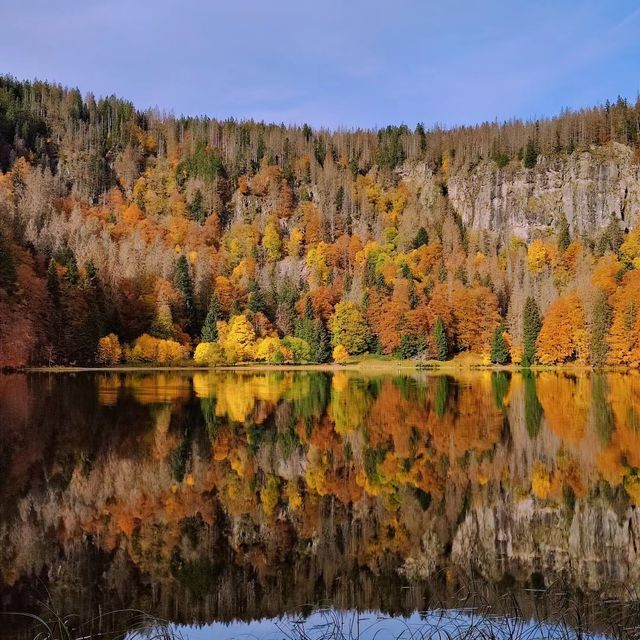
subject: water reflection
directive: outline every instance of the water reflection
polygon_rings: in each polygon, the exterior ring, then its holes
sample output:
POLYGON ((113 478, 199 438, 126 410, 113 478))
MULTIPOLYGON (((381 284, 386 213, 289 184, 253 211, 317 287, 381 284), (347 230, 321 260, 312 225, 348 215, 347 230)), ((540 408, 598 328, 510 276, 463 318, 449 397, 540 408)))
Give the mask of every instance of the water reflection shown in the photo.
POLYGON ((628 600, 640 579, 636 540, 640 527, 640 376, 631 374, 517 374, 478 372, 455 376, 364 376, 348 372, 225 372, 0 376, 0 599, 2 611, 37 610, 44 590, 62 612, 79 612, 134 607, 183 623, 275 616, 308 603, 328 602, 338 607, 411 613, 436 599, 444 603, 470 576, 501 587, 562 584, 574 589, 628 600))

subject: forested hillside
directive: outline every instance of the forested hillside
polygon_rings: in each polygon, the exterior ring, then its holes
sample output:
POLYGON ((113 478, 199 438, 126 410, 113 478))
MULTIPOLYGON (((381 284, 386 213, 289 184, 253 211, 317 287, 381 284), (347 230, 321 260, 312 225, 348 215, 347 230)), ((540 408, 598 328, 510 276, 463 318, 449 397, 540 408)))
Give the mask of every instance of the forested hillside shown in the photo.
POLYGON ((281 125, 180 117, 135 109, 131 103, 114 97, 99 99, 51 84, 22 82, 0 77, 0 366, 178 361, 195 355, 199 362, 340 360, 365 352, 443 359, 466 350, 495 363, 640 364, 640 228, 634 228, 640 217, 640 104, 623 101, 535 122, 508 122, 447 130, 400 126, 373 131, 331 131, 281 125))

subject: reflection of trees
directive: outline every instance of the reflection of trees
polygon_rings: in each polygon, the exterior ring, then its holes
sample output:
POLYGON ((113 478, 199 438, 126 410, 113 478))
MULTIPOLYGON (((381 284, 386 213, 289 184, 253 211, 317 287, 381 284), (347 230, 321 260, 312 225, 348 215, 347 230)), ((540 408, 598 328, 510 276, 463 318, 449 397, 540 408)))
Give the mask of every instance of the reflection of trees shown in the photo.
POLYGON ((526 430, 530 437, 534 438, 539 434, 541 427, 541 422, 543 414, 543 408, 539 401, 536 389, 536 381, 534 375, 528 371, 524 371, 522 375, 524 387, 524 407, 526 430))
POLYGON ((446 549, 471 535, 473 522, 484 523, 465 553, 478 544, 496 548, 493 519, 499 511, 500 536, 509 536, 512 551, 504 550, 503 562, 524 573, 538 559, 526 540, 553 540, 559 568, 576 554, 564 532, 572 518, 583 541, 598 536, 589 527, 589 509, 607 509, 606 493, 592 491, 602 480, 619 487, 616 510, 624 509, 639 496, 640 441, 636 427, 640 406, 640 378, 613 374, 578 378, 559 374, 468 374, 456 376, 365 377, 345 371, 334 374, 215 372, 155 377, 151 374, 68 379, 56 378, 49 388, 15 377, 11 383, 1 377, 0 430, 8 445, 2 461, 5 477, 20 479, 19 491, 5 481, 0 487, 4 499, 0 568, 5 584, 42 572, 59 557, 70 564, 93 549, 104 559, 100 589, 112 589, 124 575, 137 598, 150 598, 152 590, 164 592, 164 606, 175 597, 185 607, 208 601, 205 618, 221 585, 229 585, 228 610, 276 606, 276 590, 289 591, 295 584, 302 599, 343 593, 337 584, 358 585, 373 597, 373 584, 382 576, 397 588, 400 567, 422 567, 416 576, 451 562, 446 549), (253 600, 234 589, 238 583, 249 584, 253 600), (15 404, 13 391, 24 396, 27 408, 15 404), (507 412, 511 426, 511 437, 503 438, 507 412), (561 527, 548 513, 567 519, 561 527))

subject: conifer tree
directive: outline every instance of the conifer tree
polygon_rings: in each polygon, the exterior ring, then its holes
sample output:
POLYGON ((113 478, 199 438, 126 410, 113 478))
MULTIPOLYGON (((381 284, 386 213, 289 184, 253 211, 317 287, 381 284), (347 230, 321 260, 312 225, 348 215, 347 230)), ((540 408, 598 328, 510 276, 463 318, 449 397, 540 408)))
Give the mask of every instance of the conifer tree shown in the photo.
POLYGON ((197 222, 201 224, 205 221, 207 217, 207 213, 204 206, 202 194, 201 190, 197 189, 192 200, 188 205, 189 217, 197 222))
POLYGON ((0 235, 0 288, 2 288, 10 294, 14 293, 16 288, 17 278, 15 264, 12 254, 8 245, 0 235))
POLYGON ((510 355, 508 347, 504 338, 505 327, 501 324, 495 328, 492 338, 491 347, 491 362, 495 364, 503 365, 508 363, 510 355))
POLYGON ((254 313, 259 313, 257 312, 265 313, 267 310, 267 306, 264 295, 259 285, 255 280, 251 280, 248 285, 249 298, 248 305, 248 309, 254 313))
POLYGON ((434 342, 436 354, 436 359, 442 361, 446 360, 448 356, 448 344, 446 332, 442 319, 438 317, 435 324, 433 332, 434 336, 434 342))
POLYGON ((329 332, 321 318, 314 321, 314 328, 312 336, 312 342, 310 343, 313 361, 320 363, 325 363, 330 361, 332 352, 331 347, 331 340, 329 332))
POLYGON ((185 255, 181 255, 178 259, 176 264, 175 279, 176 288, 183 294, 185 315, 187 321, 188 329, 193 332, 197 323, 197 314, 195 306, 193 284, 187 259, 185 255))
POLYGON ((201 332, 201 338, 202 342, 214 342, 218 340, 217 322, 220 317, 220 304, 217 295, 214 293, 211 297, 207 314, 201 332))
POLYGON ((429 238, 428 233, 425 228, 421 226, 416 234, 412 244, 413 248, 416 249, 420 247, 429 243, 429 238))
POLYGON ((526 146, 524 154, 524 167, 530 169, 536 166, 538 155, 538 151, 534 142, 532 139, 529 139, 526 146))
POLYGON ((563 212, 560 218, 559 222, 558 237, 558 248, 560 252, 564 252, 569 246, 571 242, 570 231, 568 222, 563 212))
POLYGON ((542 323, 538 306, 535 300, 532 296, 528 296, 525 302, 523 320, 523 332, 524 344, 522 366, 529 367, 536 362, 536 342, 542 326, 542 323))

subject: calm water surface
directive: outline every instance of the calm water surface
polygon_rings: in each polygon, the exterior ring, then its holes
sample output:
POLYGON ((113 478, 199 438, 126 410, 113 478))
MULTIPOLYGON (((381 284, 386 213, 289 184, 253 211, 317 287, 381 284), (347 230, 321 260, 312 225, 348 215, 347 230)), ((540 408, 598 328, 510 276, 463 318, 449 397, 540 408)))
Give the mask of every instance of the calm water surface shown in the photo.
MULTIPOLYGON (((473 629, 476 637, 490 635, 480 624, 490 624, 495 637, 567 637, 581 633, 637 637, 640 563, 640 376, 628 374, 512 374, 481 372, 457 375, 370 376, 346 372, 230 372, 26 374, 0 375, 0 612, 36 613, 49 623, 59 615, 79 635, 120 633, 119 638, 142 624, 142 613, 165 621, 185 638, 321 638, 333 624, 334 638, 432 637, 436 630, 473 629)), ((37 633, 31 618, 1 615, 0 636, 29 639, 37 633)))

